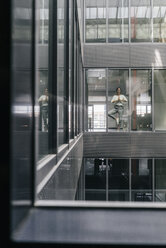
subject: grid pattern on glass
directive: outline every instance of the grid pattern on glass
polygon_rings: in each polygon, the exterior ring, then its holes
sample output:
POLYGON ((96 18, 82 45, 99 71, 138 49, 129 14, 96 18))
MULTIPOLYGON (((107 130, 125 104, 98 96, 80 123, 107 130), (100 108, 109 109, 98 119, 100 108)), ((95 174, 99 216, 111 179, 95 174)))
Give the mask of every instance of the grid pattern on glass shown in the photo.
POLYGON ((86 78, 88 86, 88 130, 91 131, 106 131, 106 73, 105 69, 90 69, 86 71, 86 78))
POLYGON ((154 42, 158 42, 162 43, 166 42, 166 1, 164 0, 159 0, 161 1, 155 0, 153 0, 153 38, 154 42))
POLYGON ((106 42, 106 0, 96 0, 95 2, 90 0, 86 0, 85 3, 85 7, 86 9, 85 14, 86 30, 85 32, 86 42, 106 42))
POLYGON ((109 0, 108 3, 108 42, 128 42, 128 38, 129 32, 128 33, 129 23, 129 9, 128 0, 112 1, 109 0))
POLYGON ((152 83, 151 70, 137 70, 133 69, 135 70, 131 70, 131 119, 131 130, 136 131, 142 130, 143 131, 151 131, 152 129, 152 107, 151 109, 152 103, 152 83))
POLYGON ((129 116, 128 112, 129 96, 129 79, 128 70, 118 69, 109 69, 108 72, 108 130, 111 131, 119 129, 124 131, 128 131, 129 129, 129 119, 128 121, 129 116), (115 102, 114 100, 116 96, 117 99, 117 90, 120 86, 120 98, 119 102, 115 102))

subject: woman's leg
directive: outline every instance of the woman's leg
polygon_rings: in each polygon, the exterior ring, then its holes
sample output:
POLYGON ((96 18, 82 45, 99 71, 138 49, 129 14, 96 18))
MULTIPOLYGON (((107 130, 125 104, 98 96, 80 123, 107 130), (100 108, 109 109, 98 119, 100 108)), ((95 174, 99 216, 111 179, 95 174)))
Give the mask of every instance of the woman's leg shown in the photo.
POLYGON ((118 112, 115 108, 109 111, 108 112, 108 116, 114 119, 115 121, 116 119, 115 114, 118 112))

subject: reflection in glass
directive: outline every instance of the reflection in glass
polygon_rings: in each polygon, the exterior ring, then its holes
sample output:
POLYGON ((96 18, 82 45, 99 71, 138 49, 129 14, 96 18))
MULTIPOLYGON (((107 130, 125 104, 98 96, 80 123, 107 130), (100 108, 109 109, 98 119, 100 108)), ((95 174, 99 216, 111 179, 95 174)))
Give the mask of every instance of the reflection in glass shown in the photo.
POLYGON ((120 130, 127 131, 129 127, 128 126, 128 106, 129 90, 128 85, 129 87, 129 81, 128 70, 119 70, 115 69, 117 70, 108 70, 108 127, 109 131, 118 130, 120 130))
POLYGON ((86 78, 88 86, 88 121, 89 131, 105 131, 106 129, 106 73, 105 69, 90 69, 86 71, 86 78))
POLYGON ((148 159, 144 158, 142 159, 132 159, 131 162, 131 183, 132 197, 132 201, 152 201, 152 159, 148 159))
POLYGON ((108 171, 109 195, 108 197, 109 201, 128 201, 129 199, 129 160, 127 159, 108 159, 108 171))
MULTIPOLYGON (((25 6, 18 3, 16 4, 18 5, 17 7, 13 9, 13 18, 17 21, 15 21, 13 30, 12 31, 12 39, 16 42, 22 43, 23 44, 29 42, 31 42, 31 35, 32 35, 30 27, 32 20, 31 21, 32 12, 30 6, 26 5, 28 6, 24 7, 25 6)), ((28 3, 31 1, 27 1, 28 3)))
MULTIPOLYGON (((33 35, 32 28, 33 27, 32 20, 32 0, 27 0, 25 1, 12 1, 11 16, 11 21, 10 25, 12 30, 11 45, 11 60, 10 91, 11 97, 10 102, 11 106, 10 117, 11 124, 10 133, 10 165, 11 169, 10 180, 10 204, 11 208, 10 211, 10 228, 14 230, 22 220, 24 215, 26 215, 32 202, 32 195, 33 185, 31 172, 32 170, 32 147, 31 147, 33 140, 32 134, 33 124, 33 100, 31 96, 32 90, 32 51, 33 47, 32 40, 33 40, 32 33, 33 35), (26 202, 26 208, 25 206, 24 202, 26 202)), ((2 127, 7 127, 7 128, 0 130, 4 135, 2 139, 3 147, 6 147, 5 149, 1 150, 1 157, 6 160, 7 153, 7 146, 5 145, 8 139, 8 133, 4 132, 8 130, 8 125, 9 122, 6 118, 9 112, 6 100, 2 101, 10 94, 4 90, 9 89, 4 85, 6 81, 4 77, 8 72, 4 66, 7 63, 3 61, 8 57, 9 51, 4 51, 7 56, 5 59, 2 55, 1 60, 3 65, 4 71, 1 75, 2 92, 1 102, 3 107, 1 118, 2 127)), ((1 40, 5 45, 5 39, 8 44, 8 39, 5 38, 8 31, 9 23, 6 18, 1 23, 7 33, 1 34, 1 40)), ((6 168, 1 164, 1 181, 7 182, 7 175, 2 168, 6 168)), ((8 194, 3 187, 4 197, 9 199, 7 195, 8 194)), ((4 228, 1 237, 1 245, 2 243, 2 237, 5 233, 4 228)), ((5 212, 1 209, 3 216, 5 212)), ((0 9, 3 13, 4 8, 0 9)), ((1 197, 4 201, 3 194, 1 197)), ((4 187, 7 184, 3 184, 4 187)), ((4 216, 7 222, 6 216, 4 216)))
POLYGON ((160 202, 165 202, 166 200, 166 159, 155 159, 155 201, 160 202))
POLYGON ((153 38, 154 36, 153 40, 156 42, 166 42, 166 1, 164 0, 159 0, 161 1, 155 0, 153 0, 153 38))
POLYGON ((57 42, 58 40, 57 49, 57 76, 58 100, 58 142, 59 146, 65 143, 64 130, 64 103, 65 105, 64 98, 64 93, 65 95, 64 88, 64 0, 59 0, 57 1, 58 15, 57 23, 58 29, 58 33, 57 42))
POLYGON ((113 1, 109 0, 108 3, 108 41, 111 42, 128 42, 128 29, 129 17, 128 4, 128 0, 113 1))
POLYGON ((106 159, 100 158, 89 158, 85 159, 85 200, 106 200, 106 159))
MULTIPOLYGON (((48 142, 49 136, 49 91, 48 78, 49 70, 48 66, 49 54, 49 45, 47 45, 45 50, 47 56, 45 56, 44 55, 42 63, 46 66, 45 67, 41 69, 41 64, 39 59, 37 59, 38 63, 37 68, 39 68, 37 71, 37 87, 36 91, 37 95, 36 103, 39 110, 36 114, 37 116, 38 122, 37 120, 38 126, 38 160, 47 155, 48 155, 49 151, 49 146, 48 148, 49 140, 48 142)), ((40 45, 49 42, 49 36, 48 38, 49 30, 49 18, 48 20, 49 14, 49 0, 39 0, 37 1, 38 11, 39 15, 38 16, 40 21, 38 23, 37 29, 38 37, 38 41, 37 39, 38 44, 37 51, 37 55, 39 58, 39 46, 40 48, 42 53, 43 51, 44 46, 40 45)))
POLYGON ((85 19, 86 25, 85 23, 86 29, 86 35, 85 33, 86 38, 86 42, 106 42, 106 0, 96 0, 94 5, 94 2, 90 0, 86 0, 85 3, 86 12, 85 13, 85 19))
POLYGON ((131 130, 135 131, 138 130, 147 131, 151 131, 152 129, 152 95, 151 70, 132 70, 131 73, 131 106, 132 110, 131 123, 131 130))
POLYGON ((138 0, 131 0, 131 41, 136 42, 144 42, 151 41, 152 28, 151 23, 151 1, 149 0, 140 1, 138 0))
POLYGON ((38 0, 39 2, 39 7, 40 23, 40 27, 39 38, 39 42, 42 44, 47 44, 49 39, 49 10, 49 0, 38 0))
POLYGON ((166 99, 165 95, 166 89, 166 70, 154 70, 154 108, 155 126, 155 130, 166 130, 166 117, 165 113, 166 107, 166 99))
POLYGON ((48 88, 45 88, 43 94, 39 97, 38 101, 40 106, 41 120, 40 124, 41 130, 48 131, 48 107, 49 99, 48 92, 48 88))

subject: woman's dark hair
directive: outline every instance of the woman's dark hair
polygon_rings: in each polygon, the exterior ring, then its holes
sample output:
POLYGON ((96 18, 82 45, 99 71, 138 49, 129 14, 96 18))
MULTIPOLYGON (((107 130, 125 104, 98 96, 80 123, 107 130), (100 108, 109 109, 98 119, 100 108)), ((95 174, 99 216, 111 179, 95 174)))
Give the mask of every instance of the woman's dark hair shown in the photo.
POLYGON ((116 93, 117 92, 119 88, 122 93, 122 89, 119 87, 117 87, 116 89, 116 93))

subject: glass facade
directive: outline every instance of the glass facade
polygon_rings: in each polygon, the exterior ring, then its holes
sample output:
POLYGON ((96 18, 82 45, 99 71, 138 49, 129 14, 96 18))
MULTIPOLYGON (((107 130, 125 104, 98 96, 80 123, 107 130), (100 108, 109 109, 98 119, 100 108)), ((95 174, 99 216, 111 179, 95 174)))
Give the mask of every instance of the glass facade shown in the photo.
POLYGON ((38 33, 37 37, 38 37, 36 45, 37 56, 36 71, 36 77, 37 81, 36 90, 37 95, 36 98, 36 109, 37 121, 36 119, 37 127, 37 133, 36 137, 38 145, 38 156, 37 160, 41 159, 45 156, 49 154, 49 100, 50 89, 49 86, 49 65, 48 67, 49 59, 49 45, 48 47, 49 41, 49 0, 38 0, 36 4, 37 4, 38 10, 37 14, 40 21, 36 24, 36 29, 38 33), (43 64, 44 65, 40 66, 40 56, 41 44, 47 44, 45 47, 45 55, 47 55, 43 57, 43 64))
POLYGON ((129 160, 127 159, 114 159, 110 158, 112 159, 108 159, 108 200, 111 201, 129 201, 129 160))
POLYGON ((59 146, 65 143, 64 122, 65 121, 64 117, 65 113, 64 114, 65 108, 65 93, 64 74, 64 48, 65 50, 64 41, 65 26, 64 13, 65 13, 64 6, 65 3, 64 0, 58 0, 57 5, 57 9, 58 13, 57 20, 58 31, 57 38, 58 43, 57 46, 58 46, 57 51, 58 52, 57 61, 58 65, 57 66, 57 81, 58 101, 58 144, 59 146))
POLYGON ((87 111, 88 125, 88 131, 106 131, 110 132, 117 131, 121 131, 125 132, 132 131, 150 131, 165 130, 165 121, 164 108, 165 104, 163 92, 166 79, 165 78, 165 70, 139 69, 114 69, 107 68, 103 69, 86 69, 86 83, 88 86, 88 107, 87 111), (118 88, 120 93, 117 93, 118 88), (153 87, 154 89, 154 95, 153 92, 153 87), (118 94, 119 94, 119 101, 118 98, 118 94))
POLYGON ((144 159, 132 159, 131 162, 131 181, 132 201, 152 201, 153 198, 152 193, 152 159, 148 159, 142 158, 144 159))
POLYGON ((129 38, 129 9, 128 0, 115 1, 111 1, 109 0, 108 3, 108 42, 128 42, 129 38))
POLYGON ((156 159, 155 162, 155 201, 160 202, 165 202, 166 200, 166 171, 165 167, 166 159, 156 159))
POLYGON ((166 21, 165 17, 166 11, 166 2, 163 0, 157 1, 159 0, 153 0, 153 36, 154 42, 166 43, 166 21))
POLYGON ((89 158, 91 159, 86 159, 85 164, 85 169, 84 167, 85 175, 85 200, 96 200, 105 201, 106 199, 106 159, 97 159, 89 158))
MULTIPOLYGON (((21 141, 25 138, 29 145, 21 159, 29 162, 31 157, 36 170, 36 198, 43 197, 40 190, 41 184, 55 166, 63 161, 63 166, 58 167, 57 174, 54 179, 58 180, 58 175, 70 175, 70 181, 74 172, 75 179, 74 188, 80 175, 80 166, 75 173, 73 168, 82 162, 83 154, 83 137, 80 145, 81 149, 74 151, 78 158, 65 157, 67 152, 71 151, 83 132, 92 139, 96 146, 96 152, 100 152, 97 146, 98 141, 103 145, 103 151, 109 149, 106 157, 94 157, 85 159, 84 177, 85 183, 85 200, 130 201, 160 201, 165 201, 164 166, 165 162, 163 152, 164 146, 154 152, 158 153, 155 159, 149 151, 154 151, 155 136, 165 132, 166 128, 165 108, 166 104, 165 96, 166 86, 166 62, 163 60, 160 68, 155 65, 152 57, 151 66, 133 67, 112 66, 84 67, 84 53, 80 36, 79 16, 76 10, 76 1, 66 1, 38 0, 35 4, 34 16, 36 21, 31 20, 32 14, 29 8, 25 9, 18 6, 14 12, 13 36, 14 46, 13 51, 18 46, 21 52, 20 58, 16 57, 16 51, 13 56, 13 78, 14 86, 12 115, 13 119, 13 137, 21 141), (145 133, 145 138, 138 145, 138 136, 145 133), (109 155, 115 150, 119 153, 119 157, 109 155), (137 148, 141 154, 141 157, 135 155, 137 148), (141 143, 146 146, 145 151, 141 150, 141 143), (115 137, 115 149, 111 143, 115 137), (146 140, 147 132, 152 136, 146 140), (24 39, 19 31, 23 31, 24 39), (91 135, 87 132, 96 132, 91 135), (36 35, 32 35, 35 30, 36 35), (97 135, 101 135, 101 140, 97 135), (124 152, 122 157, 122 147, 124 152), (148 158, 146 152, 150 154, 148 158)), ((137 42, 153 42, 156 50, 160 44, 165 42, 165 6, 162 1, 158 2, 154 0, 152 9, 152 1, 136 1, 132 0, 110 1, 91 1, 85 0, 85 36, 86 42, 118 43, 137 42)), ((14 158, 17 164, 21 163, 16 155, 14 158)), ((115 54, 112 60, 116 59, 120 55, 115 54)), ((118 44, 121 48, 127 46, 123 44, 118 44)), ((74 200, 75 193, 71 196, 74 200)), ((28 5, 32 6, 31 0, 28 5)), ((30 170, 26 175, 30 175, 30 170)))
POLYGON ((48 44, 49 40, 49 0, 40 0, 40 1, 38 0, 39 13, 40 17, 39 16, 40 21, 39 38, 39 43, 42 44, 48 44))
POLYGON ((90 69, 86 71, 86 79, 88 86, 88 130, 91 131, 105 131, 106 129, 106 73, 105 69, 90 69))
POLYGON ((152 25, 151 18, 152 20, 151 11, 151 0, 145 0, 141 1, 135 0, 131 0, 131 41, 134 42, 148 42, 152 41, 152 25))
POLYGON ((129 99, 129 79, 128 70, 118 69, 117 70, 113 69, 109 69, 108 72, 108 130, 111 131, 115 130, 120 129, 124 131, 128 131, 129 127, 129 119, 128 121, 129 115, 128 111, 129 99), (116 98, 118 88, 120 88, 120 96, 122 101, 117 102, 113 100, 116 98))
POLYGON ((142 130, 143 131, 151 131, 152 129, 152 75, 151 70, 131 70, 131 130, 136 131, 142 130))
POLYGON ((166 101, 165 97, 166 87, 166 70, 162 69, 164 70, 154 70, 154 110, 155 116, 154 114, 155 122, 155 129, 158 130, 166 130, 166 119, 165 115, 166 101))
POLYGON ((146 158, 135 159, 131 158, 84 158, 84 168, 81 173, 80 178, 82 178, 82 173, 85 181, 84 186, 82 183, 82 190, 85 191, 85 197, 83 200, 113 201, 117 201, 148 202, 156 201, 159 202, 166 202, 166 188, 165 179, 166 175, 165 166, 166 159, 146 158))
MULTIPOLYGON (((78 11, 78 1, 72 0, 39 0, 35 1, 27 0, 13 1, 14 10, 12 14, 12 48, 11 79, 12 83, 11 118, 11 184, 12 228, 16 230, 13 236, 15 238, 31 213, 38 206, 55 206, 65 206, 61 203, 74 205, 73 201, 79 200, 88 201, 97 201, 94 203, 88 202, 87 206, 95 206, 99 209, 101 201, 109 203, 102 206, 113 206, 113 202, 124 207, 131 205, 124 202, 154 202, 166 202, 166 172, 165 168, 166 126, 165 110, 166 106, 165 94, 166 90, 166 74, 165 45, 160 43, 165 43, 165 20, 166 6, 165 1, 149 0, 85 0, 84 40, 81 37, 80 15, 82 11, 78 11), (146 49, 144 60, 140 57, 146 49), (110 49, 111 58, 105 53, 110 49), (87 55, 89 47, 93 48, 87 55), (145 46, 145 42, 153 43, 145 46), (84 46, 84 41, 90 44, 84 46), (105 43, 120 43, 111 45, 105 43), (138 54, 138 58, 132 58, 138 54)), ((26 236, 21 232, 22 237, 26 242, 26 236)), ((138 203, 133 206, 138 211, 138 203)), ((32 237, 36 238, 31 229, 32 237)))
POLYGON ((165 109, 165 103, 164 96, 166 79, 165 78, 165 69, 156 69, 152 71, 151 69, 101 69, 86 69, 86 82, 88 86, 88 107, 87 111, 88 125, 88 131, 106 131, 111 132, 119 130, 124 132, 133 131, 161 131, 166 129, 164 109, 165 109), (120 88, 122 98, 124 96, 122 109, 119 111, 113 99, 116 98, 118 88, 120 88), (105 77, 108 71, 108 78, 105 77), (120 121, 119 126, 118 125, 119 119, 120 121), (108 122, 108 128, 106 127, 108 122))
POLYGON ((106 42, 106 0, 97 0, 94 5, 94 1, 89 0, 85 0, 86 12, 85 10, 86 22, 86 32, 85 36, 86 42, 106 42))
POLYGON ((165 43, 166 39, 165 24, 166 26, 165 16, 166 4, 164 0, 159 1, 157 0, 141 0, 143 1, 135 0, 127 0, 111 1, 113 0, 103 1, 105 0, 95 2, 87 0, 85 2, 85 42, 92 42, 90 43, 101 42, 119 43, 128 42, 156 42, 165 43))

